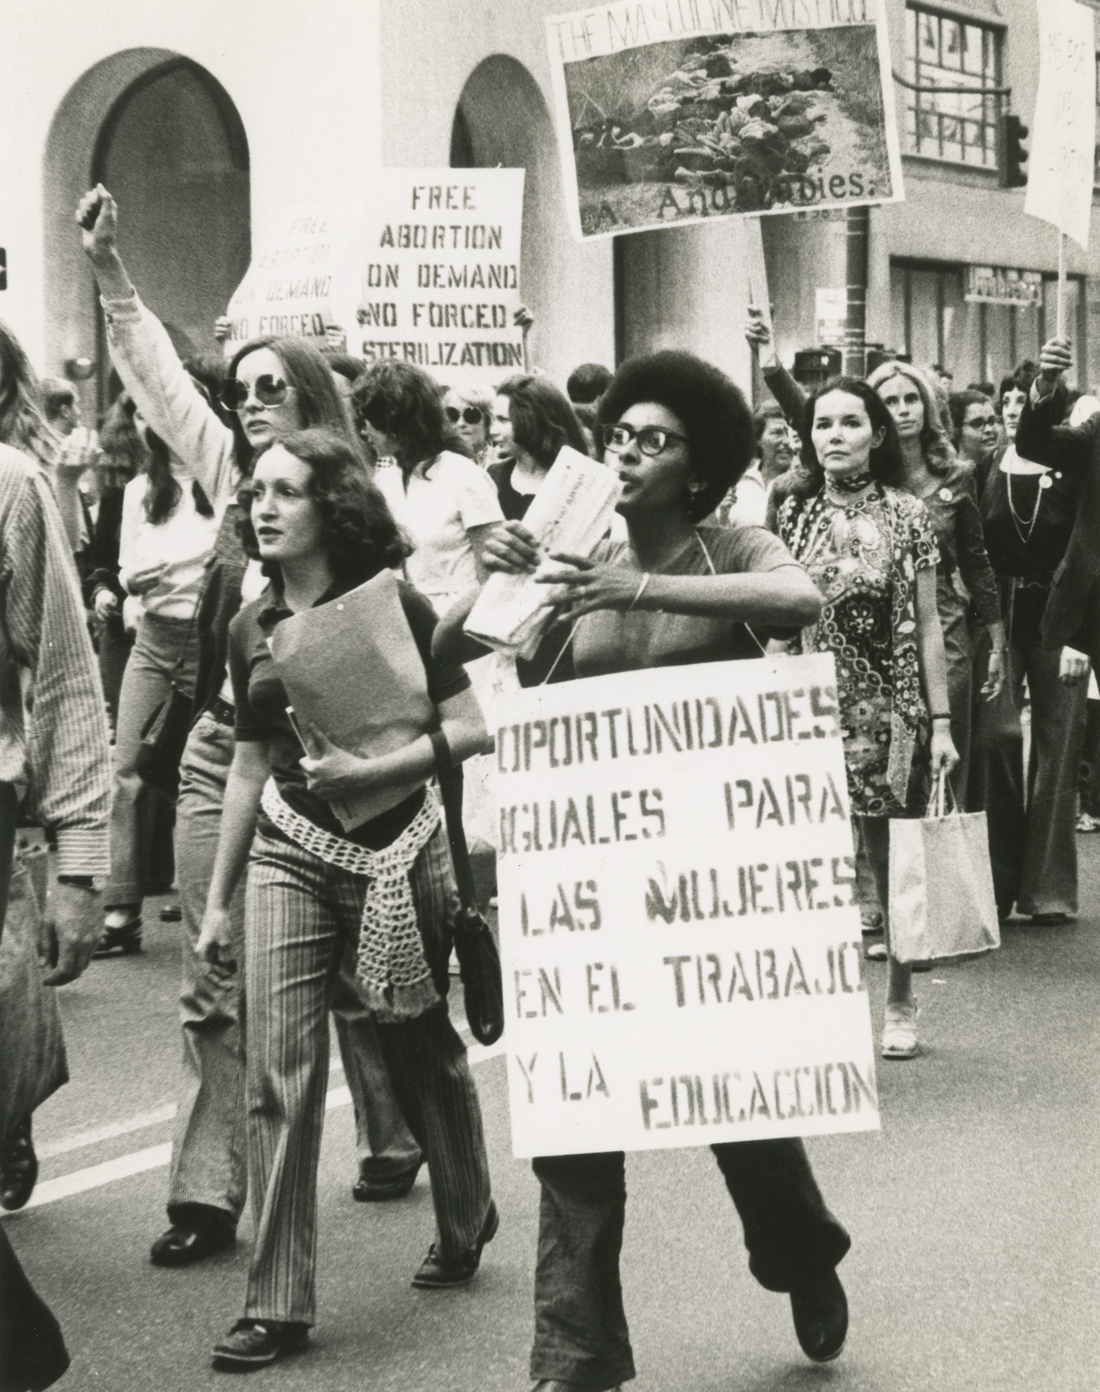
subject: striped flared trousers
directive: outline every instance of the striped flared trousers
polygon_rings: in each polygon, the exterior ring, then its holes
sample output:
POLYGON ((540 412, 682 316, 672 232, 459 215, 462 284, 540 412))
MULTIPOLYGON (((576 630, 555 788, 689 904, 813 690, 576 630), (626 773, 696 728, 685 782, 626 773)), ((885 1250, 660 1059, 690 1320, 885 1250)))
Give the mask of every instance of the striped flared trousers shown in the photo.
MULTIPOLYGON (((316 1248, 317 1173, 328 1079, 329 1043, 327 1013, 345 947, 358 938, 367 881, 260 829, 252 846, 246 902, 247 1074, 249 1190, 256 1230, 245 1309, 247 1318, 313 1323, 316 1248)), ((407 1023, 378 1025, 379 1040, 398 1102, 428 1161, 437 1229, 435 1240, 443 1256, 454 1257, 476 1246, 490 1203, 490 1185, 479 1101, 463 1043, 442 1005, 407 1023)), ((441 825, 413 863, 410 878, 426 958, 442 999, 447 993, 451 921, 457 898, 445 833, 441 825)))

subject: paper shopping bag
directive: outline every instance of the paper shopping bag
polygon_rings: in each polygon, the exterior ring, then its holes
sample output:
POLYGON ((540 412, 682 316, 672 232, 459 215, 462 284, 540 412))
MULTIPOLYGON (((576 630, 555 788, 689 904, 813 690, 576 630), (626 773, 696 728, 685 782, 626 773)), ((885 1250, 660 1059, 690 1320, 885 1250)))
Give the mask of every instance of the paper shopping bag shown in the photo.
MULTIPOLYGON (((314 726, 339 748, 365 758, 391 753, 411 743, 434 727, 435 707, 428 693, 424 664, 402 607, 397 578, 387 569, 363 585, 326 604, 297 613, 276 626, 271 642, 272 655, 300 729, 314 726)), ((421 786, 423 779, 409 785, 372 791, 330 803, 347 832, 394 806, 421 786)))
POLYGON ((1000 946, 999 925, 990 864, 986 813, 944 812, 941 788, 938 815, 931 814, 922 819, 891 820, 890 827, 889 880, 889 932, 891 953, 901 962, 920 961, 982 953, 1000 946))

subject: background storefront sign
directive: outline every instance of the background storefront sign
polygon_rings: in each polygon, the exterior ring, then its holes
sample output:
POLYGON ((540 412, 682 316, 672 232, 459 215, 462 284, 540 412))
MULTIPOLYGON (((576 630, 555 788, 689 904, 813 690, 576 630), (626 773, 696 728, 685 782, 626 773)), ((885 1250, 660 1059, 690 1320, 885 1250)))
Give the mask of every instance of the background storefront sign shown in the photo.
POLYGON ((566 200, 574 236, 587 239, 753 213, 853 206, 898 201, 903 196, 885 15, 881 0, 846 0, 845 5, 787 0, 714 0, 711 4, 673 6, 622 1, 546 19, 566 200))
POLYGON ((722 1141, 876 1129, 878 1114, 868 998, 861 980, 861 943, 842 745, 836 718, 835 671, 831 657, 815 656, 649 670, 509 693, 497 708, 496 756, 500 830, 498 870, 513 1148, 516 1155, 685 1147, 722 1141))
POLYGON ((1093 10, 1073 0, 1044 0, 1038 5, 1040 74, 1029 161, 1025 212, 1051 223, 1087 250, 1090 230, 1095 156, 1096 103, 1096 55, 1093 10))
POLYGON ((324 346, 326 324, 338 324, 345 329, 354 322, 361 210, 354 202, 285 208, 266 224, 257 242, 249 268, 225 311, 232 323, 229 351, 258 336, 299 337, 324 346))
POLYGON ((523 336, 512 320, 521 303, 519 279, 524 178, 523 169, 445 169, 433 170, 376 170, 365 228, 356 325, 348 340, 351 351, 371 361, 390 358, 414 362, 448 385, 478 381, 489 385, 524 369, 523 336))
POLYGON ((847 291, 842 288, 819 288, 815 291, 815 340, 818 346, 839 346, 843 344, 847 320, 847 291))
POLYGON ((966 282, 965 301, 971 303, 985 303, 1025 307, 1038 306, 1043 303, 1043 281, 1040 273, 995 267, 969 265, 966 269, 966 282))

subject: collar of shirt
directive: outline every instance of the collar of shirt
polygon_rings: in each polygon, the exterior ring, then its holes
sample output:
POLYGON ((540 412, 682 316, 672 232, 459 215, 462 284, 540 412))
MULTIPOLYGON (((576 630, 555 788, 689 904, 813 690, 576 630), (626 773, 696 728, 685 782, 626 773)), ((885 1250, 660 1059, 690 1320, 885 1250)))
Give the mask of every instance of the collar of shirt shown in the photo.
MULTIPOLYGON (((292 615, 293 611, 287 606, 283 595, 274 582, 270 582, 261 597, 263 604, 257 616, 257 622, 265 634, 269 636, 277 624, 292 615)), ((313 603, 310 607, 316 608, 339 597, 346 592, 349 587, 335 580, 313 603)))

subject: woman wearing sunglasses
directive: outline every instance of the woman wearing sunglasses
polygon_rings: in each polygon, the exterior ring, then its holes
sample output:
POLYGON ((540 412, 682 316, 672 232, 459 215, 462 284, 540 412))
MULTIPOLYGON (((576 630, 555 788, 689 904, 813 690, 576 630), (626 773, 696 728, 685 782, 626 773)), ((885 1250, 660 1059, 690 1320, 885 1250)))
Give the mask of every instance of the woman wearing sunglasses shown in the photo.
MULTIPOLYGON (((602 542, 590 561, 564 557, 546 581, 568 587, 576 676, 760 656, 761 648, 751 629, 791 628, 815 621, 822 605, 816 588, 782 543, 759 526, 723 528, 702 523, 754 457, 752 417, 738 388, 716 368, 682 352, 665 352, 623 364, 598 406, 597 429, 624 487, 618 509, 626 523, 627 540, 602 542)), ((542 1187, 531 1372, 540 1392, 607 1391, 636 1375, 618 1275, 626 1202, 624 1154, 614 1152, 536 1158, 532 1165, 542 1187)), ((807 1356, 823 1362, 839 1354, 847 1330, 847 1304, 835 1268, 850 1247, 849 1235, 825 1207, 800 1139, 777 1139, 713 1145, 714 1155, 742 1220, 752 1273, 767 1289, 790 1294, 796 1333, 807 1356)), ((510 521, 488 545, 491 566, 505 571, 531 571, 540 557, 522 523, 510 521)))
POLYGON ((483 468, 488 463, 489 441, 489 423, 491 419, 491 396, 489 392, 475 385, 448 389, 444 399, 444 415, 469 457, 483 468))
MULTIPOLYGON (((233 689, 227 673, 228 628, 239 608, 262 592, 259 560, 249 563, 238 534, 237 486, 251 474, 254 454, 278 437, 307 425, 321 425, 341 435, 353 452, 361 449, 327 365, 313 347, 294 339, 260 339, 243 346, 231 360, 221 395, 228 419, 195 389, 160 322, 141 304, 117 251, 117 204, 102 185, 83 198, 76 215, 103 296, 112 359, 130 395, 224 518, 209 556, 194 625, 197 650, 194 721, 181 762, 175 841, 182 919, 183 975, 181 1009, 185 1077, 178 1105, 168 1199, 169 1228, 153 1242, 152 1261, 161 1266, 186 1266, 232 1244, 247 1191, 242 1127, 245 1099, 244 999, 241 973, 214 981, 196 950, 210 883, 233 748, 233 689)), ((366 1201, 395 1197, 411 1188, 421 1161, 420 1150, 405 1124, 381 1060, 375 1025, 358 999, 348 967, 339 975, 332 1004, 346 1077, 355 1105, 359 1175, 353 1194, 366 1201)), ((232 905, 233 959, 243 961, 244 885, 232 905)), ((124 947, 132 908, 120 922, 108 920, 107 941, 124 947)))
POLYGON ((327 997, 344 951, 357 946, 364 991, 378 1017, 383 1055, 430 1164, 438 1235, 412 1283, 429 1290, 469 1282, 497 1228, 478 1100, 463 1044, 447 1017, 448 959, 456 893, 440 808, 426 786, 434 768, 451 767, 486 746, 484 722, 463 667, 434 660, 430 648, 436 618, 428 602, 405 582, 399 588, 404 615, 424 662, 428 693, 437 710, 436 732, 380 758, 360 758, 336 748, 314 730, 303 734, 314 755, 305 759, 268 642, 282 620, 336 599, 407 557, 408 549, 378 488, 368 480, 347 440, 327 430, 292 432, 262 454, 242 498, 271 584, 230 626, 230 665, 236 700, 235 748, 202 940, 216 971, 235 949, 230 907, 248 860, 246 970, 251 992, 249 1007, 249 1170, 258 1234, 243 1317, 215 1349, 215 1365, 236 1372, 260 1366, 303 1346, 314 1317, 316 1178, 328 1080, 327 997), (386 810, 346 832, 328 800, 368 791, 392 790, 386 810))

